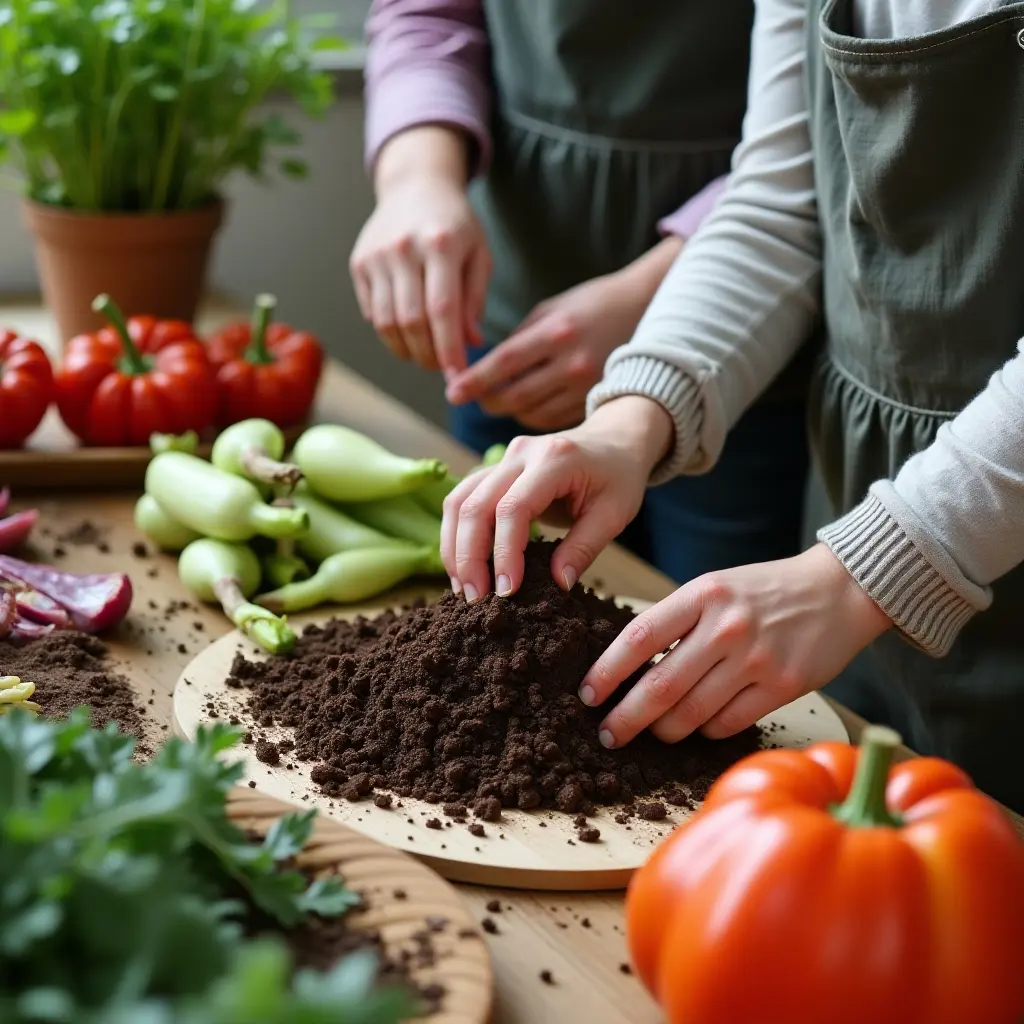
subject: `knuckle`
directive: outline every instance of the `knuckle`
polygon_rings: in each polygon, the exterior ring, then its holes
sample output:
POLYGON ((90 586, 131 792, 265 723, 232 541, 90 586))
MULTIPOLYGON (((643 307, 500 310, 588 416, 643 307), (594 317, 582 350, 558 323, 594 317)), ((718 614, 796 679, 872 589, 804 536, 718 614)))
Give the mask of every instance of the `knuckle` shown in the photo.
POLYGON ((653 625, 644 616, 639 616, 630 623, 623 632, 622 637, 624 644, 633 649, 645 649, 653 644, 655 637, 653 625))
POLYGON ((660 707, 666 707, 674 703, 674 698, 676 683, 673 677, 665 669, 655 668, 648 671, 644 679, 644 688, 648 698, 651 702, 660 707))
POLYGON ((589 353, 579 352, 573 355, 569 360, 567 366, 569 374, 578 379, 588 379, 595 375, 597 371, 596 361, 589 353))
POLYGON ((471 495, 464 500, 459 510, 459 518, 461 523, 474 523, 478 521, 482 518, 484 510, 483 504, 479 498, 471 495))
POLYGON ((454 302, 452 297, 448 294, 441 294, 430 299, 428 305, 428 314, 433 318, 445 318, 450 316, 454 309, 454 302))
POLYGON ((578 444, 570 437, 563 435, 556 435, 548 439, 547 444, 549 453, 552 457, 565 459, 573 457, 579 450, 578 444))
POLYGON ((596 553, 588 543, 579 541, 574 539, 572 543, 572 548, 576 555, 575 562, 590 565, 596 558, 596 553))
POLYGON ((725 576, 719 573, 710 573, 699 580, 700 588, 706 604, 725 604, 730 602, 734 595, 733 589, 725 576))
POLYGON ((496 514, 497 518, 506 520, 516 518, 522 510, 522 503, 520 498, 516 495, 511 493, 506 493, 498 502, 496 508, 496 514))
POLYGON ((523 454, 531 439, 523 435, 518 435, 510 442, 507 448, 507 454, 516 455, 523 454))
POLYGON ((493 551, 493 557, 496 564, 506 563, 512 559, 515 553, 511 546, 503 544, 495 544, 493 551))
POLYGON ((707 709, 704 702, 691 691, 679 700, 673 716, 685 732, 690 731, 707 720, 707 709))
POLYGON ((750 610, 741 606, 734 606, 721 616, 715 628, 714 633, 717 639, 730 645, 735 645, 749 641, 754 629, 754 620, 750 610))
POLYGON ((455 232, 448 228, 442 227, 434 227, 426 230, 423 235, 423 245, 430 251, 436 253, 446 253, 451 249, 456 237, 455 232))
POLYGON ((575 314, 561 311, 553 316, 552 328, 554 337, 561 342, 568 343, 576 340, 580 333, 580 324, 575 314))

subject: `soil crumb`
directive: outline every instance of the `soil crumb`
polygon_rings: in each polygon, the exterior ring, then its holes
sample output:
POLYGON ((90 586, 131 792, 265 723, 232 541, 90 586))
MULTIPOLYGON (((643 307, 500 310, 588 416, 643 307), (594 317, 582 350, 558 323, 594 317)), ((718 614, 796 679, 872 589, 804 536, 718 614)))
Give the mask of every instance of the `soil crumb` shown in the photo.
MULTIPOLYGON (((128 680, 114 670, 108 661, 108 647, 96 637, 78 632, 60 630, 20 646, 14 646, 0 640, 0 674, 17 676, 36 685, 33 700, 38 703, 44 716, 56 719, 66 718, 79 705, 91 708, 93 725, 99 727, 113 721, 122 732, 143 740, 145 715, 128 680)), ((139 753, 148 753, 148 748, 140 742, 139 753)))
MULTIPOLYGON (((646 732, 622 749, 606 750, 598 740, 599 725, 608 708, 586 708, 576 690, 587 670, 634 616, 578 585, 567 595, 553 582, 549 566, 554 544, 536 541, 527 550, 525 582, 514 598, 489 597, 472 605, 449 593, 430 607, 423 603, 370 620, 332 620, 324 625, 307 627, 291 655, 254 663, 237 654, 227 684, 251 688, 249 710, 257 721, 271 720, 294 730, 296 759, 316 763, 309 777, 328 795, 360 800, 380 790, 472 811, 476 819, 499 821, 502 808, 553 808, 574 816, 593 814, 596 805, 633 804, 636 799, 683 791, 689 800, 701 800, 721 772, 761 746, 761 731, 754 727, 726 740, 711 741, 697 733, 670 747, 646 732)), ((597 841, 598 831, 588 827, 578 837, 585 842, 597 841)), ((639 679, 638 671, 611 700, 617 700, 639 679)), ((655 801, 643 804, 657 815, 655 801)))

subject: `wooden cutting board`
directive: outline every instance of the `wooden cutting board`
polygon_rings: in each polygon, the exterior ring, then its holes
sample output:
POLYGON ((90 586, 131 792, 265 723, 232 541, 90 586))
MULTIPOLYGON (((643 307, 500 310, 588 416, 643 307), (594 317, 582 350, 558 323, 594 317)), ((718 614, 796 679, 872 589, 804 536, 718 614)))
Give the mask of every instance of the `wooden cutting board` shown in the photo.
MULTIPOLYGON (((325 796, 308 779, 311 763, 283 761, 273 768, 257 761, 252 745, 241 747, 247 781, 252 781, 260 792, 300 806, 317 808, 327 816, 388 845, 412 854, 451 880, 497 886, 551 890, 607 890, 623 888, 654 847, 687 813, 671 806, 668 820, 648 822, 633 818, 626 824, 615 823, 616 807, 601 808, 590 821, 602 833, 599 843, 578 843, 572 817, 561 812, 504 810, 501 823, 485 823, 485 838, 473 837, 466 827, 446 820, 439 806, 404 798, 391 810, 378 809, 370 799, 354 803, 325 796), (425 827, 427 820, 437 818, 445 823, 440 830, 425 827)), ((189 664, 176 683, 173 699, 176 730, 191 740, 200 724, 214 719, 211 708, 220 722, 235 716, 246 726, 253 724, 245 709, 249 691, 229 688, 224 684, 233 658, 240 649, 248 658, 261 654, 241 633, 231 632, 209 646, 189 664)), ((788 748, 826 740, 849 741, 844 725, 824 699, 812 693, 770 715, 760 724, 773 729, 772 741, 788 748)), ((334 617, 375 616, 386 608, 402 605, 422 593, 404 592, 377 604, 328 610, 293 620, 296 627, 334 617)), ((290 729, 258 727, 258 731, 274 741, 288 737, 290 729)), ((649 606, 646 602, 622 597, 621 602, 639 611, 649 606)))
MULTIPOLYGON (((428 931, 435 956, 423 962, 414 957, 409 967, 415 981, 423 985, 441 984, 445 991, 438 1011, 416 1019, 423 1024, 486 1024, 490 1019, 493 985, 490 958, 478 923, 452 886, 413 859, 339 823, 318 818, 310 842, 298 858, 299 865, 317 872, 337 873, 350 888, 364 895, 367 908, 353 912, 348 920, 354 929, 377 932, 388 954, 399 960, 404 950, 415 954, 417 947, 416 935, 428 931)), ((264 834, 276 819, 295 809, 244 787, 232 791, 227 814, 237 826, 264 834)))

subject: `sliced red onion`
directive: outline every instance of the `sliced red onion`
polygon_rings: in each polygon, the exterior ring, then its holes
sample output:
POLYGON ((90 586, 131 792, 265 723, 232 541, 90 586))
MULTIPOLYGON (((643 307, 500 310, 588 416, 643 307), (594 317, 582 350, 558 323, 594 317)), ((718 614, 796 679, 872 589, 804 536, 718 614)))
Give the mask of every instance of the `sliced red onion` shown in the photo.
POLYGON ((16 602, 13 594, 6 589, 0 587, 0 639, 6 637, 11 631, 16 615, 16 602))
POLYGON ((0 555, 0 577, 21 583, 39 592, 62 606, 69 613, 72 625, 83 632, 96 633, 116 626, 126 616, 132 602, 132 586, 127 574, 103 574, 77 575, 61 571, 51 566, 31 564, 7 555, 0 555))
POLYGON ((21 617, 40 624, 48 624, 58 629, 68 629, 72 627, 72 620, 67 610, 61 605, 39 591, 26 588, 17 592, 15 596, 17 610, 21 617))
POLYGON ((9 488, 5 487, 0 490, 0 516, 4 515, 9 504, 11 493, 9 488))
MULTIPOLYGON (((39 517, 39 511, 35 509, 29 509, 4 518, 0 518, 0 553, 7 552, 15 549, 27 540, 39 517)), ((0 493, 0 505, 4 494, 0 493)))
POLYGON ((16 643, 35 640, 45 636, 54 631, 55 627, 51 624, 45 625, 19 617, 13 622, 8 639, 16 643))

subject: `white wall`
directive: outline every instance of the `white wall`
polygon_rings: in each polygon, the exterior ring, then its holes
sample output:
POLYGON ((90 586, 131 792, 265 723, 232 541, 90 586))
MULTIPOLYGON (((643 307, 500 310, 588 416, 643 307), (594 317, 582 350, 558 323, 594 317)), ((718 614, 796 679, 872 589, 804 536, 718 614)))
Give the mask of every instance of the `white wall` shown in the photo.
MULTIPOLYGON (((291 108, 283 107, 282 114, 294 119, 305 139, 305 155, 312 168, 309 180, 260 186, 242 178, 229 183, 229 219, 216 247, 211 284, 247 303, 257 291, 273 291, 278 297, 281 317, 318 333, 332 354, 435 421, 443 422, 445 408, 438 379, 394 360, 360 319, 348 276, 347 258, 358 232, 372 205, 372 195, 362 167, 362 104, 359 73, 349 71, 338 74, 338 103, 327 118, 317 123, 304 122, 291 108)), ((17 197, 0 192, 0 294, 37 290, 30 239, 21 226, 17 197)))

